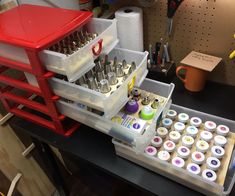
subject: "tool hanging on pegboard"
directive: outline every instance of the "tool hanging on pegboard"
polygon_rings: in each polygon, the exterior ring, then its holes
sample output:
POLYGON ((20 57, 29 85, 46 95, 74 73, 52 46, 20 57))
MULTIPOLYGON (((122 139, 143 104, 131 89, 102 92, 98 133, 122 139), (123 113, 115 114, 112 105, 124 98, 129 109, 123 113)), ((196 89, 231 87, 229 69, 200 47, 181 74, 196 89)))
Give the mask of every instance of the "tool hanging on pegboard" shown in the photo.
POLYGON ((173 18, 176 11, 180 5, 184 0, 168 0, 167 7, 167 35, 170 36, 172 31, 173 22, 173 18))
MULTIPOLYGON (((235 49, 229 56, 230 60, 231 59, 235 58, 235 49)), ((234 37, 235 39, 235 35, 234 33, 234 37)))

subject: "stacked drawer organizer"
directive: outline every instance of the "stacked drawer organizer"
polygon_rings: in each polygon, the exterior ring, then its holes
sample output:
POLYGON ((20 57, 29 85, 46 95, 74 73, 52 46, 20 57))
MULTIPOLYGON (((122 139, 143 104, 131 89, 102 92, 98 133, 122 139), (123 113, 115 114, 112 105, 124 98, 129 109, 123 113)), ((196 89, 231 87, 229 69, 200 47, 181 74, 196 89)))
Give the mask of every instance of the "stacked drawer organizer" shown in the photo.
MULTIPOLYGON (((95 128, 118 139, 122 139, 134 146, 138 151, 142 151, 145 147, 153 132, 155 126, 154 124, 163 111, 165 106, 170 102, 171 95, 174 88, 173 84, 170 85, 145 79, 147 72, 147 52, 138 52, 114 47, 118 44, 116 20, 111 20, 91 18, 91 13, 28 5, 22 5, 3 14, 4 19, 9 17, 9 20, 5 27, 10 29, 12 38, 7 40, 8 35, 3 34, 1 39, 5 38, 0 45, 1 58, 13 60, 18 62, 26 67, 31 64, 35 71, 29 71, 29 69, 22 69, 29 84, 19 85, 35 91, 32 92, 42 96, 49 107, 41 109, 39 103, 33 109, 39 111, 55 111, 58 116, 54 115, 48 115, 58 122, 67 117, 95 128), (167 98, 167 101, 163 107, 158 110, 154 117, 154 121, 143 134, 132 133, 131 131, 113 123, 111 119, 128 101, 128 93, 134 85, 139 86, 145 90, 153 91, 167 98), (135 61, 136 67, 133 72, 129 72, 127 76, 114 92, 108 96, 76 84, 76 80, 95 67, 94 61, 101 55, 105 55, 106 53, 110 59, 126 60, 128 65, 135 61), (77 49, 68 54, 65 49, 61 50, 59 43, 67 42, 72 37, 81 31, 90 34, 96 33, 94 37, 77 49), (10 21, 10 16, 17 19, 17 27, 22 31, 18 33, 14 30, 13 25, 10 21), (26 52, 29 47, 33 52, 35 59, 32 60, 28 58, 29 54, 26 52), (77 106, 83 105, 99 112, 93 112, 77 106), (66 80, 59 79, 56 74, 65 76, 66 80), (24 19, 22 20, 16 13, 21 13, 24 19), (144 89, 149 85, 154 86, 149 89, 144 89), (40 88, 40 94, 35 90, 40 88)), ((59 133, 65 135, 69 135, 62 130, 58 131, 58 126, 54 128, 47 126, 39 120, 30 118, 30 115, 21 115, 11 109, 5 104, 9 111, 34 122, 38 123, 59 133)), ((6 103, 4 99, 1 100, 6 103)))

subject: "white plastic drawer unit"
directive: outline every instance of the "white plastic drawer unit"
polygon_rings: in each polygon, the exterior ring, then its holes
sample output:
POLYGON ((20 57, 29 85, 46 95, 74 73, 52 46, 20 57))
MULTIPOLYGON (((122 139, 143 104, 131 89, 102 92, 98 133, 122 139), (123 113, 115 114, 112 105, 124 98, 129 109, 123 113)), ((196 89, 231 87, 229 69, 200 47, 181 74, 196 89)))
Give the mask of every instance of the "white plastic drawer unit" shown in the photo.
POLYGON ((110 60, 115 58, 113 57, 117 57, 118 61, 126 60, 127 64, 131 64, 131 62, 135 62, 137 67, 120 86, 117 90, 114 91, 111 95, 107 96, 99 92, 86 88, 85 87, 56 78, 51 78, 50 83, 55 94, 67 99, 83 104, 97 110, 104 112, 105 117, 109 117, 117 113, 120 108, 128 101, 128 86, 131 82, 135 81, 139 83, 137 85, 141 83, 146 76, 148 71, 147 70, 147 58, 148 52, 139 52, 131 51, 126 49, 122 49, 114 48, 108 55, 110 60))
MULTIPOLYGON (((163 107, 159 108, 157 112, 154 117, 153 123, 141 134, 132 131, 118 124, 113 122, 109 119, 104 117, 105 116, 100 116, 85 109, 83 109, 74 103, 68 103, 64 101, 60 100, 57 103, 58 108, 61 113, 75 120, 93 128, 120 140, 124 141, 129 144, 133 146, 138 151, 142 152, 151 139, 155 133, 156 122, 166 106, 170 102, 172 93, 174 88, 174 84, 167 84, 155 81, 149 79, 145 79, 139 88, 147 91, 152 90, 149 92, 155 93, 159 95, 167 98, 167 99, 163 107)), ((122 108, 118 107, 114 109, 118 111, 122 108)))
MULTIPOLYGON (((64 54, 48 50, 44 50, 39 54, 42 62, 46 67, 47 69, 59 74, 66 75, 69 81, 74 81, 94 66, 93 60, 100 54, 104 53, 109 53, 115 46, 118 42, 117 35, 116 20, 101 19, 97 18, 92 18, 90 22, 89 22, 84 26, 79 28, 85 28, 88 32, 97 33, 98 35, 97 37, 80 49, 72 54, 68 56, 64 54)), ((11 59, 29 64, 27 56, 24 50, 18 47, 8 45, 0 43, 0 52, 1 56, 11 59)))

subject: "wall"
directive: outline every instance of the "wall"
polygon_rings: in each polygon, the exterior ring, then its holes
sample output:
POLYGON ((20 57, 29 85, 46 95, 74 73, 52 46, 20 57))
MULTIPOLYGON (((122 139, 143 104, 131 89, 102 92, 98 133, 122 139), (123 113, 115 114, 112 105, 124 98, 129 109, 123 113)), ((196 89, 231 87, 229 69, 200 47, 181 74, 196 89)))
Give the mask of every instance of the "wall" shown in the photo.
MULTIPOLYGON (((168 38, 165 33, 166 31, 166 0, 158 0, 154 5, 149 8, 143 8, 144 18, 144 34, 145 48, 147 51, 149 43, 153 44, 162 37, 167 41, 169 41, 171 49, 171 55, 174 61, 179 64, 180 60, 186 56, 190 51, 194 50, 224 58, 223 61, 210 75, 210 80, 228 84, 235 85, 235 61, 228 58, 229 53, 235 49, 235 40, 232 35, 235 33, 235 23, 233 19, 235 18, 235 5, 234 0, 186 0, 184 1, 174 17, 172 37, 168 38)), ((131 5, 139 5, 137 1, 132 1, 128 0, 122 1, 121 0, 111 8, 115 10, 122 6, 131 5)), ((134 35, 135 32, 128 32, 134 35)))

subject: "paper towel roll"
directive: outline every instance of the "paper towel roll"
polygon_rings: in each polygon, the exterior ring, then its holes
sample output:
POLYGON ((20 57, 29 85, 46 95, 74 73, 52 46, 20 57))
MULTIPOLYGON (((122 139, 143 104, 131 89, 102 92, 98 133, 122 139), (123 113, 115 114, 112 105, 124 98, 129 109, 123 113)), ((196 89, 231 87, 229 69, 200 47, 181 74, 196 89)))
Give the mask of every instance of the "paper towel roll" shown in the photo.
POLYGON ((143 51, 143 16, 142 9, 137 7, 124 7, 115 12, 115 17, 117 20, 117 29, 120 47, 132 50, 139 51, 143 51))

